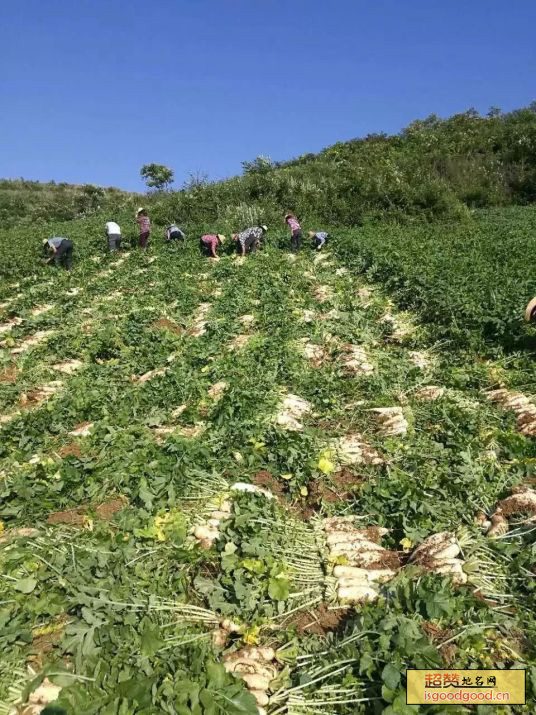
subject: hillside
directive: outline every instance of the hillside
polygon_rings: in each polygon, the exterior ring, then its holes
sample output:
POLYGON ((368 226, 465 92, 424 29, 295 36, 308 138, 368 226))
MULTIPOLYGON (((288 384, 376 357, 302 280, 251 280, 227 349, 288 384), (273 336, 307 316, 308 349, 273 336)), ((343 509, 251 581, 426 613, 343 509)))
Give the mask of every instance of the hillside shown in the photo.
POLYGON ((117 210, 135 200, 137 196, 113 187, 105 188, 95 186, 90 184, 78 185, 51 182, 45 183, 23 179, 15 180, 0 179, 0 225, 5 229, 21 223, 26 226, 49 220, 69 220, 104 209, 117 210))
POLYGON ((132 197, 120 196, 114 214, 126 235, 123 253, 106 255, 103 225, 112 207, 93 206, 73 220, 53 211, 40 223, 25 214, 0 229, 0 243, 6 250, 0 294, 0 599, 0 713, 37 713, 45 703, 55 701, 54 713, 218 715, 399 715, 443 712, 440 706, 406 706, 406 668, 526 669, 527 706, 494 706, 494 712, 525 714, 536 696, 535 514, 536 408, 532 326, 522 325, 521 312, 533 290, 531 274, 536 208, 531 204, 532 159, 515 153, 514 137, 532 137, 532 110, 484 119, 470 115, 414 125, 400 136, 349 142, 280 166, 248 165, 242 178, 145 197, 154 227, 149 252, 137 250, 132 197), (270 224, 264 249, 243 259, 226 243, 217 262, 199 255, 198 238, 202 230, 228 232, 263 218, 270 224), (286 207, 297 210, 305 228, 330 227, 332 236, 325 251, 290 254, 281 214, 286 207), (76 260, 70 273, 40 264, 39 238, 52 232, 73 238, 76 260), (164 245, 162 228, 173 217, 189 234, 185 245, 164 245))

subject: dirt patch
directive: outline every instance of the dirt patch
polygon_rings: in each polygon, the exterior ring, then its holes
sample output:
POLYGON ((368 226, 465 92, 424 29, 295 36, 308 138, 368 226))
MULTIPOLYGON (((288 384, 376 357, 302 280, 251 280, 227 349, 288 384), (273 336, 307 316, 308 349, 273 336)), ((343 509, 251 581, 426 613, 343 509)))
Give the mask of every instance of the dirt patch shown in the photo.
POLYGON ((116 499, 112 499, 98 505, 95 509, 97 516, 104 521, 111 521, 114 515, 123 509, 128 503, 127 498, 118 498, 116 499))
POLYGON ((58 451, 58 455, 62 458, 67 458, 65 457, 73 456, 79 458, 82 456, 82 453, 79 446, 75 443, 70 443, 72 444, 65 445, 58 451))
POLYGON ((330 476, 330 480, 318 479, 312 482, 308 485, 309 491, 309 501, 311 505, 318 505, 323 501, 327 503, 333 503, 346 500, 351 499, 357 486, 364 482, 363 478, 355 474, 349 468, 344 468, 330 476))
POLYGON ((0 382, 8 382, 12 383, 16 381, 18 373, 18 368, 14 365, 5 369, 4 372, 0 373, 0 382))
POLYGON ((261 470, 252 476, 252 483, 262 488, 266 489, 279 498, 284 498, 285 494, 285 489, 282 483, 267 470, 261 470))
POLYGON ((330 632, 335 631, 342 626, 348 613, 348 609, 342 609, 330 610, 323 604, 321 604, 313 610, 294 614, 289 620, 285 621, 285 627, 295 627, 298 634, 311 634, 323 636, 330 632))
POLYGON ((93 507, 90 505, 83 505, 69 510, 56 512, 50 514, 47 519, 47 524, 62 524, 77 527, 83 527, 86 523, 88 518, 88 514, 93 510, 98 518, 107 522, 111 521, 115 514, 125 507, 128 502, 123 496, 117 498, 108 500, 93 507))
POLYGON ((444 629, 430 621, 424 621, 421 626, 422 630, 435 646, 436 645, 451 637, 452 631, 448 629, 444 629))
POLYGON ((64 511, 55 512, 50 514, 47 519, 47 524, 61 524, 78 527, 82 527, 86 521, 87 507, 78 507, 73 509, 64 511))
POLYGON ((178 335, 183 332, 181 327, 176 323, 166 318, 161 318, 152 323, 151 327, 154 329, 160 329, 167 330, 173 333, 178 335))

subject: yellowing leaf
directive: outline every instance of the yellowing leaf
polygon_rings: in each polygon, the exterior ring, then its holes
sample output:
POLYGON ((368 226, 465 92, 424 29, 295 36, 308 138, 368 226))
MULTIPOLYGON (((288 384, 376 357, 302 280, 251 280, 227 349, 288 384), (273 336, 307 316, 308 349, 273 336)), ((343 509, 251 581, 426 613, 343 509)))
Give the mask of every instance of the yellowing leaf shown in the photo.
POLYGON ((287 474, 282 474, 280 475, 282 479, 289 481, 290 480, 294 477, 293 476, 291 473, 285 473, 287 474))
POLYGON ((306 496, 307 496, 309 492, 308 491, 307 487, 303 486, 300 489, 300 494, 305 497, 306 496))
POLYGON ((334 471, 335 467, 332 461, 331 461, 325 457, 321 457, 319 460, 317 465, 320 471, 327 475, 328 475, 334 471))
POLYGON ((399 541, 400 545, 403 547, 404 551, 407 551, 411 549, 413 545, 413 543, 409 538, 405 537, 399 541))
POLYGON ((249 645, 254 645, 258 643, 258 638, 260 630, 259 626, 254 626, 247 630, 243 637, 243 641, 249 645))

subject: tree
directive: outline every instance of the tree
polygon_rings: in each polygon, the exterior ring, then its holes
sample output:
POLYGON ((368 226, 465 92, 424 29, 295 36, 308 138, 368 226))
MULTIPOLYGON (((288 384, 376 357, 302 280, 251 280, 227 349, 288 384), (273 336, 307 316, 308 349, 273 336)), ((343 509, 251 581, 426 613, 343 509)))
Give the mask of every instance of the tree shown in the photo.
POLYGON ((275 168, 275 165, 271 158, 266 156, 260 155, 252 161, 243 161, 242 166, 244 174, 259 173, 263 174, 268 172, 275 168))
POLYGON ((141 176, 149 188, 153 188, 158 191, 165 190, 173 183, 174 177, 174 171, 166 166, 153 163, 142 166, 140 173, 141 176))

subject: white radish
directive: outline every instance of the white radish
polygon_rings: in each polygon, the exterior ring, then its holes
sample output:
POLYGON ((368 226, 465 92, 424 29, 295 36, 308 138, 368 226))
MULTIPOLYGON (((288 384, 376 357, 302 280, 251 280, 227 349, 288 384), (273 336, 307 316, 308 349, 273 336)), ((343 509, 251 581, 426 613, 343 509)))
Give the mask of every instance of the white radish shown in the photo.
POLYGON ((269 698, 265 691, 261 690, 252 689, 250 690, 251 694, 255 697, 257 704, 261 706, 268 705, 269 701, 269 698))
POLYGON ((252 493, 264 496, 269 499, 273 499, 274 495, 269 491, 252 484, 239 482, 232 485, 230 489, 233 491, 252 493))
POLYGON ((345 587, 339 588, 337 592, 338 600, 342 603, 347 603, 351 604, 377 600, 378 596, 378 592, 370 586, 354 586, 352 587, 345 587))
POLYGON ((267 691, 270 683, 270 679, 262 675, 254 674, 241 674, 242 679, 244 680, 247 686, 250 690, 267 691))
POLYGON ((429 554, 433 559, 440 560, 455 558, 459 554, 461 550, 458 544, 454 543, 447 546, 443 548, 436 550, 431 550, 429 554))
POLYGON ((364 578, 370 582, 379 582, 388 580, 394 576, 396 572, 391 569, 380 569, 370 570, 357 567, 338 565, 333 568, 333 575, 338 578, 364 578))
POLYGON ((220 533, 216 530, 204 525, 199 525, 194 528, 194 535, 196 539, 201 540, 213 541, 217 539, 220 533))
POLYGON ((221 623, 221 628, 230 633, 242 633, 244 629, 243 626, 234 622, 229 619, 224 619, 221 623))

